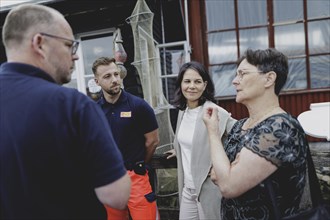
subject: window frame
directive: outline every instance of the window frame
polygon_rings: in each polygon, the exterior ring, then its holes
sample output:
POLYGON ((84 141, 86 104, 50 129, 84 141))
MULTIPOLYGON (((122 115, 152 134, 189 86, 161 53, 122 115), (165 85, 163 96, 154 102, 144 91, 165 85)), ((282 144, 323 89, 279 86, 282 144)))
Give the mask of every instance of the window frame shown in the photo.
MULTIPOLYGON (((310 53, 309 49, 308 34, 308 24, 312 22, 325 20, 330 22, 330 16, 326 16, 313 18, 308 18, 307 13, 307 0, 301 0, 303 4, 303 18, 298 20, 294 20, 286 22, 274 22, 274 0, 267 0, 266 7, 267 9, 268 23, 264 25, 253 25, 249 26, 239 27, 238 20, 238 4, 239 0, 233 0, 234 5, 235 19, 235 27, 233 28, 222 29, 207 31, 207 21, 206 0, 203 0, 202 7, 204 11, 203 22, 205 25, 201 28, 205 29, 204 34, 205 39, 208 39, 208 34, 219 33, 224 32, 235 31, 236 35, 236 39, 237 59, 242 55, 243 51, 240 51, 240 36, 239 32, 242 30, 254 29, 259 28, 267 28, 268 32, 268 43, 269 47, 276 48, 275 41, 275 27, 283 26, 302 23, 304 28, 305 54, 301 54, 294 56, 288 56, 289 59, 301 58, 301 57, 305 58, 306 66, 306 74, 307 88, 303 89, 295 89, 283 90, 281 93, 287 94, 300 92, 329 90, 330 87, 316 88, 312 88, 311 82, 312 80, 310 62, 310 58, 314 56, 330 55, 330 51, 323 53, 310 53)), ((231 61, 215 63, 210 63, 209 55, 208 51, 209 51, 208 43, 204 45, 204 51, 206 51, 207 59, 207 65, 210 69, 217 66, 228 65, 236 64, 236 61, 231 61)), ((234 95, 227 96, 217 96, 216 99, 230 99, 234 97, 234 95)))

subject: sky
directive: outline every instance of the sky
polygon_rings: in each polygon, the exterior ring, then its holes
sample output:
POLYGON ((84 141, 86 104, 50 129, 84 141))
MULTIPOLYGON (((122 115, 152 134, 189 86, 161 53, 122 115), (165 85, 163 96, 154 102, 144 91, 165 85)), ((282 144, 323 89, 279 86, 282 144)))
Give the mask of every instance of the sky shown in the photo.
POLYGON ((32 0, 0 0, 0 7, 3 7, 8 6, 13 4, 17 4, 30 1, 32 0))

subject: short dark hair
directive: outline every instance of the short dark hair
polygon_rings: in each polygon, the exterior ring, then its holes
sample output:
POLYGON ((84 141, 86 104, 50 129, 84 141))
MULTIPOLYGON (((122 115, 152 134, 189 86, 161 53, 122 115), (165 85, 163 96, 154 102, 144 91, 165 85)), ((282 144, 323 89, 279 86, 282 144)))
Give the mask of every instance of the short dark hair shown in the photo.
POLYGON ((97 69, 99 66, 104 65, 108 65, 112 63, 115 63, 116 65, 116 60, 114 58, 108 57, 100 57, 98 58, 94 61, 92 66, 92 70, 94 74, 95 77, 97 70, 97 69))
POLYGON ((268 72, 273 71, 276 73, 277 77, 275 83, 275 94, 278 96, 281 90, 286 82, 288 74, 288 58, 284 54, 277 50, 273 48, 267 48, 269 49, 261 50, 257 50, 247 49, 244 54, 238 61, 238 65, 245 59, 251 64, 257 67, 259 71, 263 73, 267 73, 268 72))
POLYGON ((175 97, 173 101, 173 105, 183 111, 186 107, 186 99, 183 94, 181 90, 181 83, 183 79, 185 73, 188 69, 192 69, 198 72, 199 74, 202 78, 204 82, 207 81, 207 84, 205 89, 202 95, 199 100, 199 105, 200 105, 204 104, 206 100, 212 101, 214 102, 215 101, 214 96, 214 85, 212 80, 206 68, 200 63, 195 61, 191 61, 182 65, 179 71, 179 72, 176 83, 175 92, 175 97))

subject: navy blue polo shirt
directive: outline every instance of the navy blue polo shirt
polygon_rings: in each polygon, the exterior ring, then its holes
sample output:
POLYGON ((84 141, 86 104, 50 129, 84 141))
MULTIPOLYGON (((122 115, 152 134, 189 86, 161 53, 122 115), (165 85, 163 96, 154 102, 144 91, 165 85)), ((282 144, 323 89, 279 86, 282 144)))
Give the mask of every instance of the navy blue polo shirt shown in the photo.
POLYGON ((106 116, 111 128, 115 140, 123 156, 126 165, 130 166, 139 161, 144 161, 145 157, 145 139, 144 134, 148 133, 158 128, 156 117, 154 111, 146 101, 123 90, 118 100, 113 104, 107 102, 102 95, 101 99, 98 102, 106 116))
POLYGON ((124 166, 122 157, 112 136, 109 126, 103 113, 94 101, 74 89, 64 87, 56 84, 50 76, 41 70, 32 66, 18 63, 3 63, 0 68, 0 211, 0 219, 106 219, 106 212, 103 205, 98 201, 94 189, 116 181, 127 173, 124 166))

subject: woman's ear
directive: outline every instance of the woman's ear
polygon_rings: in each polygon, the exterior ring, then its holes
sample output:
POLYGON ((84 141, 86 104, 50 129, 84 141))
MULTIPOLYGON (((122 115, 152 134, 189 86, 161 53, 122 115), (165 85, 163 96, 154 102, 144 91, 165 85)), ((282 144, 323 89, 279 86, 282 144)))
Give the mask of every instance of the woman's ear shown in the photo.
POLYGON ((205 90, 208 82, 206 81, 204 81, 204 90, 205 90))
POLYGON ((271 71, 266 73, 265 74, 265 81, 266 79, 265 87, 269 87, 275 84, 276 78, 277 78, 277 74, 273 71, 271 71))

